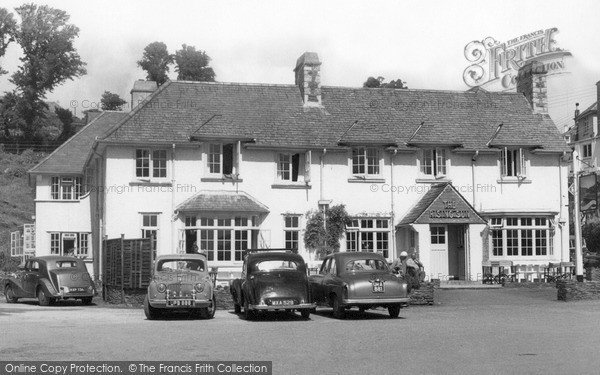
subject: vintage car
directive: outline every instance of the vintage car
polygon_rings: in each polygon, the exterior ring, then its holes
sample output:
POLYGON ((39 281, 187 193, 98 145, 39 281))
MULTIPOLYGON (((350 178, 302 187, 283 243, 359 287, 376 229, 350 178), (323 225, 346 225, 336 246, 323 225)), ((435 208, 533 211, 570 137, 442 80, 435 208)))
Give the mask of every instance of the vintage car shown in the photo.
POLYGON ((41 306, 47 306, 58 300, 73 299, 80 299, 84 305, 89 305, 96 294, 96 289, 83 260, 70 256, 44 256, 30 258, 3 282, 5 296, 7 303, 15 303, 21 298, 37 298, 41 306))
POLYGON ((333 307, 334 317, 344 319, 346 310, 352 307, 357 307, 362 311, 377 307, 387 308, 390 317, 394 318, 398 316, 402 305, 409 301, 406 281, 400 276, 395 275, 389 267, 384 257, 378 253, 368 252, 342 252, 329 255, 323 260, 318 274, 311 275, 309 279, 313 300, 320 305, 333 307))
POLYGON ((197 317, 208 319, 213 318, 216 310, 216 303, 214 291, 214 283, 208 272, 206 256, 201 254, 171 254, 157 257, 154 263, 151 279, 144 302, 144 312, 148 320, 157 319, 163 312, 186 311, 197 317))
POLYGON ((259 311, 290 311, 298 310, 304 319, 309 319, 311 310, 315 308, 317 304, 311 303, 306 264, 301 256, 288 250, 270 249, 266 250, 247 250, 244 260, 241 277, 233 280, 230 285, 230 290, 233 300, 235 313, 241 313, 243 305, 244 315, 247 320, 253 319, 259 311))

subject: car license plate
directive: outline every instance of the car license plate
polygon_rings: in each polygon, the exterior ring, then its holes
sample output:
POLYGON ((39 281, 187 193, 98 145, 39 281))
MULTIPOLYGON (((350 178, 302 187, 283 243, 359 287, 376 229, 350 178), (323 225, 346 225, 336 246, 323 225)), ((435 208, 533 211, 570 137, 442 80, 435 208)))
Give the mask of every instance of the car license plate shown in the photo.
POLYGON ((80 287, 71 287, 70 289, 69 287, 69 292, 84 292, 85 290, 84 288, 80 287))
POLYGON ((192 306, 193 304, 193 300, 186 300, 183 299, 179 300, 168 300, 167 302, 167 306, 192 306))
POLYGON ((272 303, 272 305, 277 306, 287 306, 294 305, 294 300, 273 300, 272 303))
POLYGON ((372 285, 373 289, 373 293, 383 293, 384 291, 384 282, 382 281, 373 281, 372 285))

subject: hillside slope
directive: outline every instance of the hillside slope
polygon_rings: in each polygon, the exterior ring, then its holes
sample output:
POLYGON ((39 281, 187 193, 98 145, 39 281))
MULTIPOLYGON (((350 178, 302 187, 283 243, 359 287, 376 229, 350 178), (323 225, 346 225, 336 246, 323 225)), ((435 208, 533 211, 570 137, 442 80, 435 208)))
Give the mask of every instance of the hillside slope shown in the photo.
POLYGON ((0 152, 0 252, 10 251, 10 232, 15 231, 21 228, 24 223, 33 223, 32 216, 34 213, 34 188, 29 186, 27 171, 48 154, 42 153, 36 153, 30 150, 28 150, 19 155, 2 152, 0 152))

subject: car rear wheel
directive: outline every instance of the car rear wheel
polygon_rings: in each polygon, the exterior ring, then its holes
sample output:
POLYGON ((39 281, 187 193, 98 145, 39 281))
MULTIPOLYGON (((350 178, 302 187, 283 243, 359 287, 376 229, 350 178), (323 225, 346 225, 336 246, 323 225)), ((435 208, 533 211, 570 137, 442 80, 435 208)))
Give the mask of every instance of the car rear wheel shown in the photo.
POLYGON ((254 319, 256 315, 255 311, 249 309, 249 304, 247 300, 245 298, 244 303, 244 316, 246 320, 252 320, 254 319))
POLYGON ((37 295, 40 307, 41 306, 48 306, 50 305, 52 301, 51 298, 47 297, 45 293, 41 287, 38 289, 37 295))
POLYGON ((300 310, 302 318, 306 320, 308 320, 310 317, 311 309, 303 309, 301 310, 300 310))
POLYGON ((216 310, 216 300, 214 294, 212 297, 212 302, 211 306, 206 308, 202 308, 200 311, 200 316, 204 319, 211 319, 214 317, 216 310))
POLYGON ((147 295, 144 300, 144 311, 145 315, 148 320, 152 320, 156 319, 160 316, 160 312, 156 309, 152 307, 149 303, 149 302, 147 295))
POLYGON ((18 300, 17 296, 16 298, 12 287, 9 285, 7 285, 4 292, 7 303, 16 303, 18 300))
POLYGON ((92 303, 93 297, 86 297, 81 299, 83 305, 90 305, 92 303))
POLYGON ((396 318, 399 316, 400 308, 401 310, 401 305, 397 304, 393 305, 389 305, 388 307, 388 311, 390 318, 396 318))
POLYGON ((344 319, 345 317, 345 312, 346 314, 345 308, 341 302, 341 298, 335 295, 331 298, 333 298, 333 314, 335 318, 340 319, 344 319))

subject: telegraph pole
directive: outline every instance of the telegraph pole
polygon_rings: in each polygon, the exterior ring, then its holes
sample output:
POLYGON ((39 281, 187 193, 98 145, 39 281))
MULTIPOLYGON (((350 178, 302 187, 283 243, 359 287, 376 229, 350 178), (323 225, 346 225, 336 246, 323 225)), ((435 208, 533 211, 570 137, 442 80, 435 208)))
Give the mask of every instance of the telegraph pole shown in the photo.
POLYGON ((582 240, 580 208, 579 175, 579 159, 577 150, 574 150, 572 155, 573 161, 574 187, 574 209, 575 243, 575 261, 577 282, 583 282, 583 271, 582 240))

